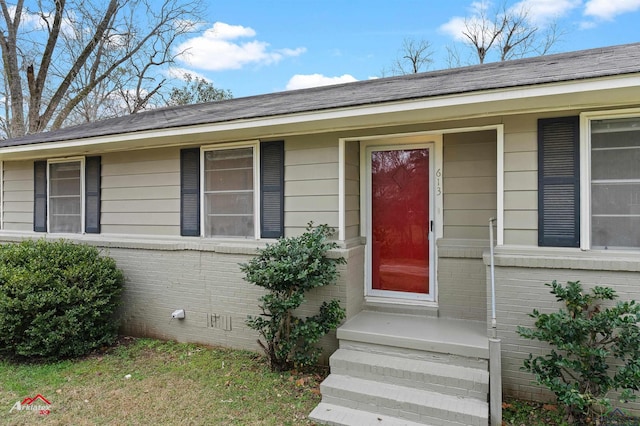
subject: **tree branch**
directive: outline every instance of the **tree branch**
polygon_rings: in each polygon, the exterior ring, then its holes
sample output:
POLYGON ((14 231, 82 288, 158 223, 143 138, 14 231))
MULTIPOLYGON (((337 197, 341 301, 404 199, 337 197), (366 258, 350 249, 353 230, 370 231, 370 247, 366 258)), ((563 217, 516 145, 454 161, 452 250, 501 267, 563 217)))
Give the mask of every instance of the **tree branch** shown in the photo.
POLYGON ((15 4, 14 17, 12 21, 11 14, 5 0, 1 0, 0 4, 7 29, 7 36, 0 32, 0 46, 6 79, 8 84, 11 109, 11 118, 8 126, 11 136, 23 135, 25 131, 25 125, 22 84, 19 72, 17 49, 17 30, 21 20, 24 1, 20 0, 15 4))
MULTIPOLYGON (((103 37, 118 9, 118 4, 117 0, 110 0, 109 4, 101 21, 97 27, 93 36, 76 60, 54 94, 44 112, 40 117, 37 127, 33 127, 35 131, 42 131, 53 115, 55 110, 59 105, 72 82, 93 51, 103 37)), ((64 119, 60 121, 56 120, 53 127, 55 129, 60 127, 64 119)), ((67 110, 66 106, 63 110, 67 110)))
MULTIPOLYGON (((33 85, 29 83, 30 95, 30 122, 34 119, 39 120, 39 115, 38 106, 41 102, 46 79, 48 74, 54 50, 57 43, 61 27, 63 13, 64 11, 66 0, 55 0, 55 13, 53 25, 47 25, 49 34, 47 40, 40 64, 37 77, 33 83, 33 85)), ((33 73, 33 65, 31 67, 33 73)), ((39 126, 36 121, 37 128, 39 126)), ((42 18, 48 23, 46 19, 42 18)))

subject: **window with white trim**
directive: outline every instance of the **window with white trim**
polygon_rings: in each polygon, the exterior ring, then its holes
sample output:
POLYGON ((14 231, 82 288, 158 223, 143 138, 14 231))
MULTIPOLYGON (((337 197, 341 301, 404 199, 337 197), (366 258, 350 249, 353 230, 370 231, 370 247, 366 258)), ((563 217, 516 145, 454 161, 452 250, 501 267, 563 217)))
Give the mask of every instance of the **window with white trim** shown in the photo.
POLYGON ((82 190, 83 184, 82 179, 83 165, 83 161, 70 161, 68 162, 57 162, 49 163, 48 174, 48 180, 49 184, 48 193, 48 202, 49 232, 56 233, 80 233, 82 229, 82 190))
POLYGON ((101 156, 96 156, 61 159, 34 161, 34 212, 33 223, 35 232, 68 233, 100 233, 101 195, 101 156))
POLYGON ((600 249, 617 249, 640 248, 640 117, 627 117, 625 118, 599 119, 590 120, 590 170, 591 248, 600 249))
POLYGON ((203 177, 204 236, 211 237, 254 237, 255 233, 254 215, 255 213, 254 204, 255 193, 254 146, 207 150, 203 152, 203 162, 204 166, 203 177))
POLYGON ((250 238, 281 238, 284 234, 284 141, 270 141, 247 144, 238 144, 223 146, 200 147, 182 149, 180 155, 180 232, 182 236, 250 238))

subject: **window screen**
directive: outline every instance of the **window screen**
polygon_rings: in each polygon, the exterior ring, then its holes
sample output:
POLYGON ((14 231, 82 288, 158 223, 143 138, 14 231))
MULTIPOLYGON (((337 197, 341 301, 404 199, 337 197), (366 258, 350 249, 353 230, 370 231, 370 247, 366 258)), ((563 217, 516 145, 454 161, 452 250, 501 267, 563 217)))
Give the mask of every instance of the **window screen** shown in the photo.
POLYGON ((81 190, 81 161, 73 161, 75 162, 57 163, 50 164, 49 173, 49 231, 56 233, 77 233, 81 232, 82 197, 81 190))
POLYGON ((640 118, 625 118, 610 120, 595 120, 591 122, 591 243, 593 248, 640 248, 640 118))
POLYGON ((254 211, 254 154, 252 146, 241 148, 215 150, 204 152, 204 170, 205 236, 241 236, 250 238, 255 236, 254 211))

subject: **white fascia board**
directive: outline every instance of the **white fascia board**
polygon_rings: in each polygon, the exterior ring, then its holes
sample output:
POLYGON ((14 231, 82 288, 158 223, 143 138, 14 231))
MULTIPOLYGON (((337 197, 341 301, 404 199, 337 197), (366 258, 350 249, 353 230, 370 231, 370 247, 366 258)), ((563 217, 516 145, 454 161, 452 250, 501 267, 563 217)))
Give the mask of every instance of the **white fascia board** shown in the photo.
MULTIPOLYGON (((556 95, 574 94, 606 90, 640 87, 640 76, 634 74, 586 80, 543 84, 448 95, 412 100, 405 100, 378 104, 358 106, 319 111, 296 113, 285 115, 207 124, 142 131, 87 138, 0 148, 0 158, 3 154, 26 153, 50 149, 60 149, 109 144, 123 144, 127 142, 169 137, 239 130, 314 122, 328 122, 341 119, 399 113, 420 110, 426 110, 476 104, 502 102, 556 95)), ((327 129, 337 130, 328 126, 327 129)))

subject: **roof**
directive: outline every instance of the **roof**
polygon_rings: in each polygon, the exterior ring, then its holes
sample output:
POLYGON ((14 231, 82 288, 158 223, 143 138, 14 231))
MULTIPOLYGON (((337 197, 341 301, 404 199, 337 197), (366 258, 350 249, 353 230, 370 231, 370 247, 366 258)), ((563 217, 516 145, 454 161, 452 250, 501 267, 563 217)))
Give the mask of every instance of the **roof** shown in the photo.
POLYGON ((33 134, 0 142, 0 148, 49 142, 65 141, 135 132, 254 119, 404 101, 490 90, 609 77, 640 73, 640 43, 630 44, 493 63, 328 86, 239 98, 209 103, 156 109, 122 117, 113 118, 48 132, 33 134))

